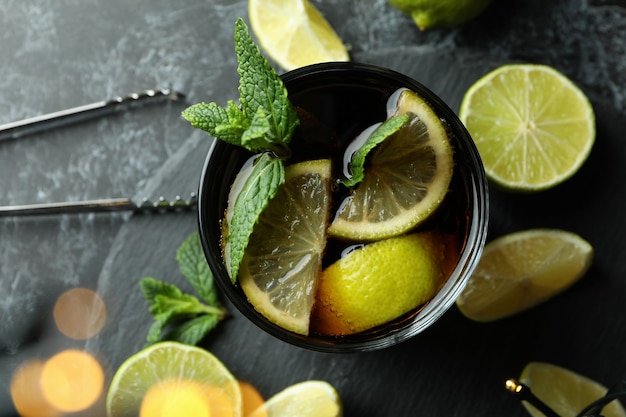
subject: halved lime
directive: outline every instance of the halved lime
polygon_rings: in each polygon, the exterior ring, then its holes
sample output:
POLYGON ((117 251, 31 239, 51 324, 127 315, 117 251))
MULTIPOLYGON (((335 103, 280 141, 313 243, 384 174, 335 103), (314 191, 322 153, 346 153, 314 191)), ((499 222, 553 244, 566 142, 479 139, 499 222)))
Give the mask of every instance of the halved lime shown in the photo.
POLYGON ((577 172, 589 155, 595 139, 595 116, 588 98, 575 84, 561 73, 549 66, 528 64, 515 64, 500 67, 481 78, 468 89, 462 101, 459 116, 475 142, 483 162, 487 176, 495 183, 507 189, 522 191, 537 191, 546 189, 563 182, 577 172))
POLYGON ((106 399, 106 411, 108 417, 147 417, 167 415, 169 417, 185 417, 189 416, 202 417, 221 416, 242 417, 242 396, 238 382, 222 362, 209 352, 200 348, 175 342, 160 342, 142 350, 125 361, 114 375, 106 399))

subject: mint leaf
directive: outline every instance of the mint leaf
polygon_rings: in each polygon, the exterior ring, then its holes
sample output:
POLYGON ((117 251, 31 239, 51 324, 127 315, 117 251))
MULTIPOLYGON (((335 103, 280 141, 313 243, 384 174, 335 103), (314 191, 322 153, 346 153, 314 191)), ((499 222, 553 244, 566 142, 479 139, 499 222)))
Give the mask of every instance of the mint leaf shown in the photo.
POLYGON ((226 110, 215 103, 214 102, 210 103, 201 102, 193 105, 183 110, 182 117, 186 120, 191 123, 193 127, 203 130, 212 135, 216 135, 216 127, 219 125, 223 125, 228 124, 229 118, 226 110))
POLYGON ((203 315, 185 322, 165 335, 165 340, 175 340, 181 343, 192 345, 196 345, 203 339, 216 327, 219 322, 219 318, 211 315, 203 315))
POLYGON ((165 295, 171 297, 177 297, 180 291, 176 286, 159 281, 153 278, 149 277, 150 278, 143 278, 140 282, 140 288, 144 296, 149 303, 152 304, 156 303, 157 296, 161 295, 165 295))
POLYGON ((229 101, 226 108, 222 108, 214 102, 208 103, 203 102, 195 104, 189 107, 182 112, 182 117, 188 121, 195 127, 205 131, 211 135, 225 142, 238 146, 242 146, 241 142, 241 138, 244 132, 249 128, 250 122, 239 108, 233 101, 229 101))
POLYGON ((150 329, 147 338, 148 343, 154 343, 161 340, 161 334, 164 328, 175 321, 181 319, 181 316, 186 314, 185 309, 177 300, 180 300, 183 295, 179 288, 171 284, 165 283, 152 278, 143 278, 140 282, 140 287, 143 294, 146 299, 150 304, 150 312, 153 316, 155 320, 150 329))
POLYGON ((231 279, 234 284, 236 281, 239 267, 254 227, 261 213, 276 194, 278 190, 285 180, 285 173, 282 161, 265 152, 256 160, 251 172, 238 195, 233 208, 233 214, 229 226, 227 240, 229 247, 231 279))
POLYGON ((241 138, 242 147, 243 146, 249 149, 270 149, 272 144, 267 141, 267 136, 270 131, 271 127, 264 110, 260 107, 259 107, 253 117, 249 127, 243 134, 241 138))
POLYGON ((199 233, 195 232, 188 237, 181 245, 177 251, 176 258, 181 272, 191 285, 196 293, 205 301, 210 305, 219 305, 218 295, 212 274, 205 257, 199 237, 199 233))
MULTIPOLYGON (((272 144, 272 150, 276 151, 275 147, 281 148, 290 141, 294 131, 299 123, 297 113, 288 98, 288 93, 282 81, 266 59, 262 55, 259 49, 250 36, 248 29, 243 19, 239 18, 235 26, 235 41, 238 64, 238 72, 240 76, 239 92, 242 109, 249 120, 253 120, 256 116, 259 108, 263 109, 270 128, 266 135, 268 143, 272 144)), ((263 149, 253 149, 258 151, 263 149)))
POLYGON ((288 144, 299 122, 297 112, 289 100, 287 91, 280 77, 263 56, 251 37, 243 19, 239 18, 235 26, 235 40, 238 63, 238 72, 240 76, 239 89, 241 109, 232 99, 224 109, 214 102, 193 104, 182 112, 182 117, 195 127, 205 131, 215 138, 254 152, 272 151, 278 155, 285 156, 289 154, 288 144))
POLYGON ((181 272, 187 279, 195 290, 207 304, 192 295, 183 293, 177 286, 148 277, 140 279, 140 288, 144 297, 150 305, 150 312, 155 320, 149 330, 147 337, 148 344, 154 343, 164 340, 174 340, 183 343, 196 344, 210 332, 228 313, 226 309, 221 306, 211 272, 204 258, 198 232, 189 236, 177 250, 176 257, 181 272))
POLYGON ((352 177, 341 180, 344 185, 351 187, 362 181, 364 177, 365 165, 365 161, 367 156, 374 148, 403 127, 407 122, 409 118, 407 114, 399 116, 391 117, 379 125, 375 130, 367 139, 363 145, 353 154, 349 165, 352 177))
POLYGON ((147 338, 147 344, 151 344, 156 343, 160 341, 165 340, 161 335, 165 327, 170 323, 174 313, 169 313, 164 313, 155 317, 155 320, 151 326, 148 333, 147 338))

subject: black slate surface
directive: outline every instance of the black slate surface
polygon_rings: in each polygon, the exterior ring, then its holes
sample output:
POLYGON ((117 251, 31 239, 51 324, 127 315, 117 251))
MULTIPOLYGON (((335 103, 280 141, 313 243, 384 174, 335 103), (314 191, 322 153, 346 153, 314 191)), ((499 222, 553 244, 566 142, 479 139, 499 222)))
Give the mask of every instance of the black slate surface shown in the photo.
MULTIPOLYGON (((613 0, 495 1, 485 14, 463 27, 419 32, 410 20, 382 0, 314 1, 350 46, 353 60, 387 66, 416 78, 441 96, 456 111, 466 88, 491 69, 508 62, 548 63, 565 73, 587 93, 596 111, 598 136, 588 161, 570 181, 551 190, 535 195, 517 195, 491 190, 490 237, 531 227, 556 227, 574 231, 589 240, 596 250, 593 267, 582 281, 552 301, 510 319, 488 324, 470 323, 454 307, 433 327, 414 339, 388 350, 363 354, 336 355, 311 352, 285 344, 261 332, 231 307, 232 317, 202 344, 221 358, 238 378, 251 382, 267 397, 287 386, 306 379, 326 379, 337 388, 344 401, 346 416, 460 416, 525 415, 523 408, 502 389, 505 378, 517 376, 527 361, 542 360, 565 366, 609 385, 626 375, 626 317, 621 308, 626 292, 624 254, 626 191, 626 149, 623 144, 626 74, 626 2, 613 0)), ((0 124, 143 89, 169 86, 185 92, 189 103, 207 99, 222 102, 235 96, 237 84, 232 39, 233 24, 237 16, 246 16, 246 3, 227 0, 127 1, 9 0, 0 4, 0 124)), ((84 348, 104 358, 109 377, 123 360, 143 346, 150 318, 136 282, 144 275, 169 280, 189 289, 177 271, 173 254, 182 240, 197 228, 194 212, 163 215, 89 215, 0 219, 0 416, 14 415, 8 385, 15 369, 30 358, 44 359, 66 347, 84 348), (85 342, 71 341, 57 331, 49 316, 56 297, 74 285, 96 289, 107 304, 108 320, 101 333, 85 342)), ((165 103, 0 145, 0 205, 106 197, 181 196, 195 190, 210 140, 178 117, 186 103, 165 103)), ((100 409, 83 415, 101 415, 100 409)))

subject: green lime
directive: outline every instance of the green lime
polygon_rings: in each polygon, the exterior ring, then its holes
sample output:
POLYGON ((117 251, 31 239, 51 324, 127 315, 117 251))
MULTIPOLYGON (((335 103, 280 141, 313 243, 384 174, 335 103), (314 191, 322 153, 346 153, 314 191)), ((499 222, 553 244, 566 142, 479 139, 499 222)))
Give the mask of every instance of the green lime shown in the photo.
POLYGON ((469 88, 462 101, 459 116, 474 140, 481 156, 487 176, 495 183, 506 189, 521 191, 540 191, 556 185, 571 177, 582 165, 589 155, 595 139, 595 117, 591 104, 583 92, 569 79, 553 68, 544 65, 514 64, 497 68, 480 79, 469 88))
POLYGON ((484 11, 491 2, 491 0, 387 0, 391 4, 412 17, 418 27, 422 30, 443 26, 449 26, 462 24, 474 18, 484 11))
POLYGON ((108 417, 151 417, 155 416, 184 417, 190 416, 201 417, 221 416, 242 417, 242 396, 238 382, 222 362, 209 352, 197 347, 174 342, 160 342, 142 350, 125 361, 114 375, 106 399, 106 411, 108 417))

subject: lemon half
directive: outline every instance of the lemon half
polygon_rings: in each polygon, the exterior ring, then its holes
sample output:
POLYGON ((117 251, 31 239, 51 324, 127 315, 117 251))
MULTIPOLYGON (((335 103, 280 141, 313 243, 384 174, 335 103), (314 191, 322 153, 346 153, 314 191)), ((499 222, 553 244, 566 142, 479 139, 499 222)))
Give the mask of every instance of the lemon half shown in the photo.
POLYGON ((311 325, 314 332, 326 335, 340 336, 357 333, 384 324, 405 314, 425 303, 434 295, 447 275, 444 259, 447 245, 436 232, 421 232, 378 241, 352 251, 328 267, 321 276, 317 295, 317 300, 311 325))

